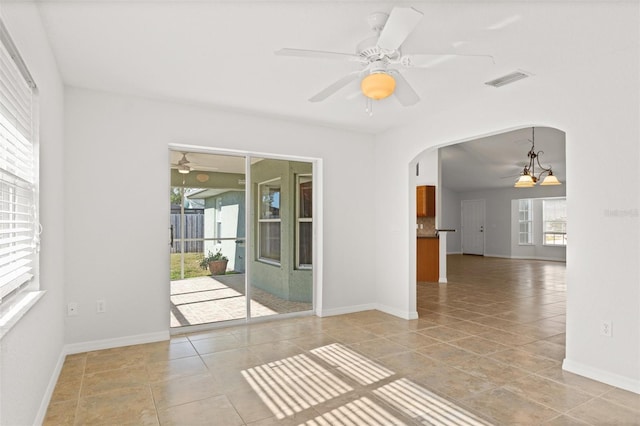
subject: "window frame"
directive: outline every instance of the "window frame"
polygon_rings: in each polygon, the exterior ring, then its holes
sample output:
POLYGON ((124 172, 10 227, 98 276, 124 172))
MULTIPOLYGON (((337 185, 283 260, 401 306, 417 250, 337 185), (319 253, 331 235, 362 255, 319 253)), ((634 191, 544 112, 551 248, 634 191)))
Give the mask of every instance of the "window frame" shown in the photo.
POLYGON ((257 242, 256 246, 257 252, 257 261, 269 264, 276 266, 280 266, 282 262, 282 215, 280 212, 282 208, 282 184, 283 180, 280 176, 272 179, 258 183, 257 188, 257 221, 258 225, 257 234, 257 242), (278 188, 279 198, 279 211, 278 216, 273 218, 263 217, 263 209, 265 205, 262 199, 263 195, 262 187, 265 185, 273 184, 275 182, 279 182, 278 188), (279 225, 278 230, 278 239, 279 243, 278 258, 267 257, 263 255, 263 250, 262 231, 264 226, 270 226, 267 224, 274 224, 276 223, 279 225))
POLYGON ((0 93, 0 124, 3 128, 3 133, 1 170, 2 192, 10 197, 3 196, 4 206, 15 206, 4 210, 2 220, 3 236, 17 235, 19 227, 25 229, 22 233, 27 237, 22 244, 15 245, 11 237, 2 242, 2 262, 4 283, 0 292, 0 337, 1 339, 46 292, 41 290, 39 281, 40 239, 42 228, 39 222, 39 195, 40 187, 39 164, 39 93, 36 85, 1 19, 0 20, 0 69, 3 75, 3 89, 0 93), (11 264, 20 257, 30 263, 30 270, 17 274, 20 269, 15 269, 11 264), (27 203, 18 203, 16 199, 10 200, 19 191, 27 203), (18 210, 13 207, 22 207, 26 210, 19 213, 24 218, 19 221, 14 218, 18 210), (10 158, 19 158, 18 162, 12 162, 10 158), (14 252, 20 247, 21 253, 14 252), (16 189, 13 195, 11 188, 16 189))
POLYGON ((542 244, 546 247, 567 247, 567 235, 566 202, 566 198, 551 198, 542 200, 542 244), (564 204, 564 220, 547 220, 547 203, 557 203, 562 201, 564 204), (564 229, 564 232, 551 231, 547 231, 547 224, 557 224, 561 225, 560 227, 564 229), (547 242, 547 236, 555 236, 554 240, 559 237, 560 239, 560 244, 550 243, 547 242))
MULTIPOLYGON (((310 217, 302 217, 301 214, 302 209, 301 208, 302 199, 301 194, 301 178, 309 178, 307 182, 311 184, 311 200, 313 200, 313 175, 310 173, 296 175, 295 183, 296 181, 296 228, 295 251, 295 261, 296 269, 303 270, 311 270, 313 267, 313 259, 311 259, 311 263, 307 264, 306 263, 302 264, 300 261, 301 257, 300 253, 301 249, 301 226, 303 223, 307 223, 311 224, 311 240, 309 241, 311 253, 313 252, 313 207, 310 210, 310 217)), ((313 205, 313 201, 311 201, 312 205, 313 205)))
POLYGON ((535 245, 534 234, 534 223, 533 200, 531 199, 518 199, 518 245, 523 246, 530 246, 535 245), (524 233, 521 229, 522 224, 528 224, 528 231, 524 233), (522 235, 527 235, 528 242, 522 242, 522 235), (528 217, 527 219, 522 219, 522 214, 524 211, 528 217), (528 206, 526 210, 523 210, 523 203, 525 201, 528 206))

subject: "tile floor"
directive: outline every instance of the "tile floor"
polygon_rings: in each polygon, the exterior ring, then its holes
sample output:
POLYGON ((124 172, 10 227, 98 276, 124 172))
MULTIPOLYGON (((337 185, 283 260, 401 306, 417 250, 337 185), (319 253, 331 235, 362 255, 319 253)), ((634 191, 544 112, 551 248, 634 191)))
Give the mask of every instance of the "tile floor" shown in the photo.
POLYGON ((45 425, 119 424, 234 425, 418 425, 517 425, 627 425, 640 424, 640 396, 560 370, 564 355, 565 269, 563 263, 511 260, 465 256, 449 256, 449 284, 418 283, 418 305, 420 320, 406 321, 374 310, 327 318, 307 317, 172 337, 171 341, 70 355, 66 360, 46 416, 45 425))

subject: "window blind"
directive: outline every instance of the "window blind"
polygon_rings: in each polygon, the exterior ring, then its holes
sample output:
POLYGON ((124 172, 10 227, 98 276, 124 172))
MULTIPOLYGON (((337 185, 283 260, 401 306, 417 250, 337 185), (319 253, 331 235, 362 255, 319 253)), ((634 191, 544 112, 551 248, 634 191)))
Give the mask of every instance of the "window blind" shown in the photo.
MULTIPOLYGON (((33 120, 33 102, 34 92, 31 80, 27 83, 16 61, 23 65, 12 44, 7 45, 7 38, 3 36, 0 45, 0 301, 31 280, 34 274, 34 267, 38 242, 38 233, 36 199, 36 183, 33 120)), ((6 29, 2 28, 2 35, 6 36, 6 29)))

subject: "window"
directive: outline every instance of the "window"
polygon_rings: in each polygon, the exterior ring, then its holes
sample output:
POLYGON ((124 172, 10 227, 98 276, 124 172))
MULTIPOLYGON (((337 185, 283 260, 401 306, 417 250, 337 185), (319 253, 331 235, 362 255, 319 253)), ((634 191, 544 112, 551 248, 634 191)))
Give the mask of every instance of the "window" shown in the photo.
POLYGON ((258 196, 259 196, 258 244, 259 250, 258 256, 260 260, 264 260, 268 262, 280 263, 281 241, 281 218, 280 214, 281 198, 281 180, 280 178, 259 184, 258 196))
POLYGON ((567 223, 566 204, 566 199, 547 199, 543 201, 543 244, 551 246, 567 246, 567 238, 566 227, 567 223))
POLYGON ((34 278, 37 268, 39 241, 38 208, 37 204, 38 194, 37 156, 35 108, 35 85, 4 27, 0 21, 0 122, 0 302, 3 308, 9 309, 0 319, 0 326, 5 324, 9 315, 17 309, 21 309, 31 300, 35 299, 35 293, 26 294, 25 297, 16 297, 24 289, 37 290, 34 278))
POLYGON ((533 218, 532 199, 520 199, 519 202, 519 245, 533 245, 533 218))
POLYGON ((309 269, 312 265, 312 175, 299 175, 297 178, 297 234, 296 242, 297 248, 297 267, 300 269, 309 269))

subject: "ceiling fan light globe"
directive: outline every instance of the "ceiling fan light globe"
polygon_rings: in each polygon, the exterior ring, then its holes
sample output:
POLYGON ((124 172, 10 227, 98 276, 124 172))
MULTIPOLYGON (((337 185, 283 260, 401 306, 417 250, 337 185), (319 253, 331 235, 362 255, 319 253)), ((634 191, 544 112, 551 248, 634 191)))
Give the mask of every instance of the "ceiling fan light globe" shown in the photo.
POLYGON ((190 167, 183 164, 180 164, 177 169, 179 173, 184 174, 188 174, 190 171, 190 167))
POLYGON ((383 99, 393 94, 396 84, 395 79, 390 75, 386 73, 371 73, 361 80, 361 88, 362 92, 365 96, 374 100, 378 100, 383 99))

